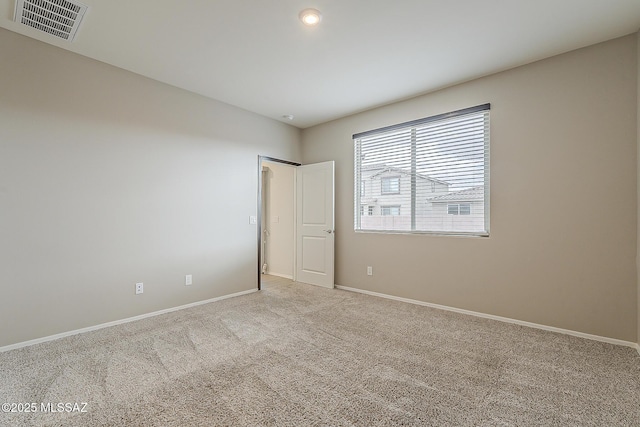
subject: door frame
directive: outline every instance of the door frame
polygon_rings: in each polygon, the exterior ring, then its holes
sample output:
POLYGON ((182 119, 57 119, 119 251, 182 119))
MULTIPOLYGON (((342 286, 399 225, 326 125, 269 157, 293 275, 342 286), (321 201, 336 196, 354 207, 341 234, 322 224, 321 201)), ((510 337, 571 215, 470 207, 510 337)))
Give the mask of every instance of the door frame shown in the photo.
MULTIPOLYGON (((258 178, 257 201, 257 244, 258 242, 257 250, 258 255, 257 257, 258 261, 257 266, 257 286, 258 290, 261 290, 262 254, 261 248, 262 248, 262 190, 263 185, 262 178, 262 165, 264 161, 279 163, 296 167, 301 166, 300 163, 290 161, 262 155, 258 155, 258 178)), ((295 273, 295 265, 294 267, 294 275, 295 273)))

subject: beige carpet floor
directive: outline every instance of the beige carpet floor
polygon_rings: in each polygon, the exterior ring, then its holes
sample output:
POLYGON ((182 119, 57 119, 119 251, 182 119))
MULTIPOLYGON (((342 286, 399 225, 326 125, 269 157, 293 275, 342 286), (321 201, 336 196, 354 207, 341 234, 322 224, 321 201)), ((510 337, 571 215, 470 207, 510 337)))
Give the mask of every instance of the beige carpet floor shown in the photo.
POLYGON ((0 354, 0 403, 87 403, 86 412, 26 413, 0 413, 0 426, 380 426, 640 426, 640 356, 632 349, 343 291, 326 289, 275 279, 260 292, 0 354))

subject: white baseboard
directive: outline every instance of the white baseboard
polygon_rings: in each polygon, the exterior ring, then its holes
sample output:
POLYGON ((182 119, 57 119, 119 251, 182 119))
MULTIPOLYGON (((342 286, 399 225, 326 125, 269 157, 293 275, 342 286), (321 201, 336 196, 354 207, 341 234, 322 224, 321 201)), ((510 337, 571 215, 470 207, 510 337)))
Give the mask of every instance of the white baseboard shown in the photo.
POLYGON ((277 273, 269 271, 268 271, 264 274, 269 275, 279 277, 291 280, 293 280, 293 276, 291 275, 277 273))
POLYGON ((519 325, 573 336, 622 346, 636 348, 640 355, 640 345, 632 342, 590 334, 559 328, 548 326, 530 322, 493 315, 442 305, 415 300, 391 295, 338 285, 336 288, 344 290, 403 302, 418 305, 479 317, 519 325))
POLYGON ((635 346, 638 353, 640 356, 640 343, 636 343, 636 345, 635 346))
POLYGON ((16 349, 51 341, 70 336, 114 326, 164 314, 197 306, 222 300, 252 293, 257 292, 257 288, 248 290, 222 296, 210 299, 161 310, 141 315, 105 323, 49 336, 0 347, 0 353, 16 349))

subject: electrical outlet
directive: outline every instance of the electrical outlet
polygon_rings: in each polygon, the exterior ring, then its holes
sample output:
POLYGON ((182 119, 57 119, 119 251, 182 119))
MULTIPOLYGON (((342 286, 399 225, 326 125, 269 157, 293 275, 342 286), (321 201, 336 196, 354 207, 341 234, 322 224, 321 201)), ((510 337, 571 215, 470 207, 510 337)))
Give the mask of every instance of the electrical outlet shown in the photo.
POLYGON ((257 224, 257 216, 250 216, 249 219, 249 224, 253 225, 257 224))
POLYGON ((190 274, 185 276, 185 285, 187 286, 192 285, 192 275, 190 274))
POLYGON ((367 275, 372 276, 373 274, 372 266, 367 266, 367 275))
POLYGON ((135 288, 135 293, 138 294, 142 294, 143 292, 143 283, 136 283, 135 288))

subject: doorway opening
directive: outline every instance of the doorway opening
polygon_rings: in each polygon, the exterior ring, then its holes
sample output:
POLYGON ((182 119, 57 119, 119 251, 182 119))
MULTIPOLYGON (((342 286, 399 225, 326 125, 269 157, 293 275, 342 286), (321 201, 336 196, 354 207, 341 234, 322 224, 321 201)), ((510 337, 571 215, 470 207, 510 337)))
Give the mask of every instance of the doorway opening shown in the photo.
POLYGON ((285 160, 264 156, 258 156, 258 204, 257 208, 258 244, 258 290, 263 289, 262 279, 264 274, 268 274, 293 280, 295 273, 295 168, 301 164, 285 160))
POLYGON ((294 281, 330 288, 335 286, 334 277, 335 227, 334 211, 335 201, 335 161, 328 161, 304 165, 259 155, 257 220, 258 238, 258 290, 262 289, 261 279, 264 271, 274 275, 279 268, 290 273, 279 275, 294 281), (283 183, 288 183, 288 189, 284 191, 282 199, 277 203, 276 193, 280 197, 280 184, 270 185, 272 172, 277 169, 283 183), (288 266, 283 267, 275 261, 274 255, 281 250, 280 261, 288 266), (280 230, 279 239, 275 238, 276 229, 280 230), (285 250, 278 249, 278 245, 284 246, 285 250), (282 215, 277 212, 281 208, 282 215))

